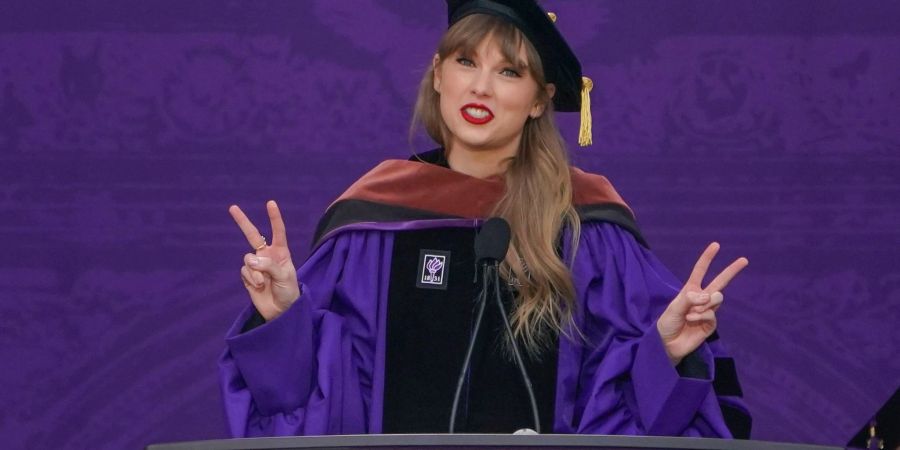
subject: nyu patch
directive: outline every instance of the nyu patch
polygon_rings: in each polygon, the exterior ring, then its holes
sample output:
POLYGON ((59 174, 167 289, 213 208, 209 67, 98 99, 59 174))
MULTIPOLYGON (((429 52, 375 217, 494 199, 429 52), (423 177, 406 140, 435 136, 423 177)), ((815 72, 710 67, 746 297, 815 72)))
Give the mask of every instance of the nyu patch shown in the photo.
POLYGON ((439 289, 446 290, 449 273, 449 268, 450 252, 444 251, 422 249, 420 253, 418 268, 417 283, 417 287, 429 289, 439 289))

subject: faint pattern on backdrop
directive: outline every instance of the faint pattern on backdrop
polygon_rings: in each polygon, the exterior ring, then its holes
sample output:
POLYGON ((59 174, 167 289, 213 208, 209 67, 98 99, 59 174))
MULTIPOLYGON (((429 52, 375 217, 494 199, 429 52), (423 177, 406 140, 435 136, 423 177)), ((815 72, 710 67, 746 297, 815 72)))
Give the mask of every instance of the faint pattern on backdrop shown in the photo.
MULTIPOLYGON (((225 433, 214 369, 227 326, 247 301, 237 273, 246 244, 225 211, 237 202, 264 224, 263 201, 278 198, 284 211, 294 252, 302 259, 318 214, 353 180, 383 158, 408 156, 407 126, 416 85, 446 23, 441 1, 163 1, 149 2, 4 2, 0 25, 0 238, 7 245, 0 266, 1 433, 7 448, 138 448, 152 442, 223 437, 225 433)), ((747 254, 752 265, 730 288, 720 327, 735 356, 755 418, 755 439, 844 444, 900 381, 900 347, 894 326, 900 322, 900 276, 896 269, 900 235, 900 6, 892 2, 783 1, 545 1, 594 80, 595 146, 573 151, 578 166, 608 175, 635 210, 655 250, 676 274, 685 275, 706 241, 721 240, 725 259, 747 254)), ((559 117, 568 138, 575 138, 577 117, 559 117)), ((421 136, 413 147, 428 148, 421 136)))

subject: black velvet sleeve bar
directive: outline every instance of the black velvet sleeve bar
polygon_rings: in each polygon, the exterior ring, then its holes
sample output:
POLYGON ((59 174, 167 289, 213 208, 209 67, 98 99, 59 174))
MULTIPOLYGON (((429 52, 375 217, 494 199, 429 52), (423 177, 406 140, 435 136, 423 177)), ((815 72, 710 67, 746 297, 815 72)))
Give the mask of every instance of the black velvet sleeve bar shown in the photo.
POLYGON ((708 365, 704 362, 700 356, 694 351, 685 356, 680 363, 676 366, 676 370, 680 376, 690 378, 707 379, 710 375, 708 365))
POLYGON ((265 319, 254 307, 254 311, 250 318, 245 322, 241 329, 241 334, 245 333, 266 323, 265 319))

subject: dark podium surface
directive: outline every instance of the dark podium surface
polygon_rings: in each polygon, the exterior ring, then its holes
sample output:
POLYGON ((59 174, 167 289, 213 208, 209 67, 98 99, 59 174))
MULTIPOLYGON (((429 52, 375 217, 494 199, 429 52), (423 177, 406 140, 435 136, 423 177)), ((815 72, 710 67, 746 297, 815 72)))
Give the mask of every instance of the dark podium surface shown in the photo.
POLYGON ((149 445, 146 450, 226 450, 249 449, 403 449, 416 448, 439 449, 510 448, 517 449, 564 449, 568 450, 583 449, 628 450, 632 449, 689 450, 838 450, 843 447, 836 447, 759 441, 696 438, 589 435, 548 435, 438 434, 414 434, 408 435, 357 435, 335 436, 282 437, 213 440, 149 445))

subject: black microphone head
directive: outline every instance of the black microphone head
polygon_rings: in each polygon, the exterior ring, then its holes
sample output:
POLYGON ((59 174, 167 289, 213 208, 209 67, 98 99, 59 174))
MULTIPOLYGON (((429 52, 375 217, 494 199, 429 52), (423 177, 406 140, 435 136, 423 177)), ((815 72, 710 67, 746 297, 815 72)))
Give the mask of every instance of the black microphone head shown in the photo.
POLYGON ((506 220, 498 217, 494 217, 487 220, 483 225, 480 231, 475 238, 475 252, 476 262, 480 263, 496 261, 501 261, 505 258, 509 245, 511 232, 509 225, 506 220))

